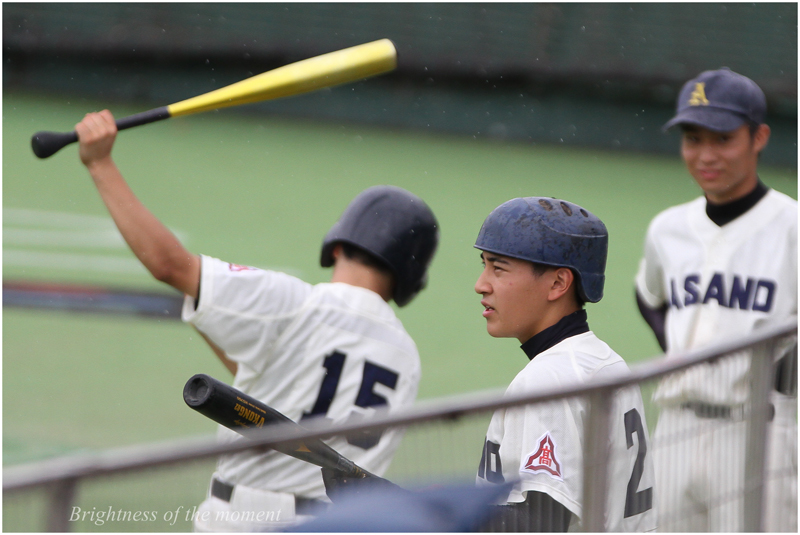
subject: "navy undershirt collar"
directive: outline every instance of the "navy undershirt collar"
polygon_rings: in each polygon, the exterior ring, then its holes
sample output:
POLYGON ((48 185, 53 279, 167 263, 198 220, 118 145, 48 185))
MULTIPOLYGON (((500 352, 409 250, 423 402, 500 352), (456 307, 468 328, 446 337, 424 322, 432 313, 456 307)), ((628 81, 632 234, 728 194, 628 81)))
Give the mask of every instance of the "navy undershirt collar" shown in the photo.
POLYGON ((769 188, 759 180, 756 187, 749 194, 739 199, 723 204, 713 204, 707 200, 706 209, 707 216, 718 226, 722 226, 734 220, 749 210, 759 202, 767 193, 769 188))
POLYGON ((586 311, 582 309, 564 317, 555 324, 543 330, 524 343, 521 347, 530 360, 541 353, 567 338, 590 331, 588 324, 586 311))

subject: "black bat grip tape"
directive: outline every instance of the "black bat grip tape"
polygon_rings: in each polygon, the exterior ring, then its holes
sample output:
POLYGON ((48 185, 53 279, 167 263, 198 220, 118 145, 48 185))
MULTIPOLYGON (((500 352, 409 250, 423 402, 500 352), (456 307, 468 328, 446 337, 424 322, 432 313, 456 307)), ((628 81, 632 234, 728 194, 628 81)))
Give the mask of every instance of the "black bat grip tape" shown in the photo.
MULTIPOLYGON (((34 134, 31 139, 31 146, 34 153, 38 158, 44 159, 54 154, 67 145, 78 141, 78 136, 75 131, 62 133, 47 131, 41 131, 34 134)), ((119 119, 116 121, 117 129, 121 130, 169 118, 170 114, 168 110, 168 107, 164 106, 119 119)))

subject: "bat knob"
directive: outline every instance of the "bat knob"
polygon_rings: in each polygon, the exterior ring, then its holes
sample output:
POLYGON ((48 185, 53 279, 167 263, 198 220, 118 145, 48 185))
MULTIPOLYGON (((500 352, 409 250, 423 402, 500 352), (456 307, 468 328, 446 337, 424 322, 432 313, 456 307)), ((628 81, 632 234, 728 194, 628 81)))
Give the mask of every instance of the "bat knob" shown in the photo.
POLYGON ((206 402, 213 392, 213 386, 212 382, 208 376, 204 374, 197 374, 188 380, 185 385, 183 394, 185 403, 191 407, 200 407, 206 402))
POLYGON ((78 137, 75 131, 63 133, 45 131, 41 131, 34 134, 31 139, 32 150, 37 157, 41 159, 47 158, 55 153, 65 146, 78 141, 78 137))

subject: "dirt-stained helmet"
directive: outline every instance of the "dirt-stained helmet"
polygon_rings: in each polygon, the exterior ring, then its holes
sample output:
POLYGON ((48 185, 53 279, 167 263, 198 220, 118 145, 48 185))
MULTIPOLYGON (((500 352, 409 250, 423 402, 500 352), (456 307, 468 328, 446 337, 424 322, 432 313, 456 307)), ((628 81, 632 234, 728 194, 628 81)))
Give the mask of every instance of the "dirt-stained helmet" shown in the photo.
POLYGON ((578 205, 559 199, 540 197, 515 198, 504 203, 491 212, 483 224, 474 247, 480 250, 549 266, 571 268, 576 275, 578 295, 585 301, 597 302, 602 298, 608 245, 608 231, 600 219, 578 205))

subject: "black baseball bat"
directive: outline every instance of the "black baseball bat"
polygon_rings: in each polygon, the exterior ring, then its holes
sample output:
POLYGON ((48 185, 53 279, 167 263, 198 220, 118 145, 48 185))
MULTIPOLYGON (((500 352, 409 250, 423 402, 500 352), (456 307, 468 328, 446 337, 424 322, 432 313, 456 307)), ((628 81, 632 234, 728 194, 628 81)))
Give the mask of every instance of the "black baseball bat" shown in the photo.
MULTIPOLYGON (((282 423, 290 423, 302 430, 298 424, 278 411, 258 400, 216 379, 204 374, 196 374, 186 382, 183 393, 184 400, 189 407, 218 423, 245 436, 251 436, 248 430, 259 429, 266 425, 282 423)), ((373 474, 355 464, 319 439, 311 439, 273 446, 275 450, 309 463, 325 468, 337 470, 352 478, 361 479, 367 478, 388 481, 373 474)))

